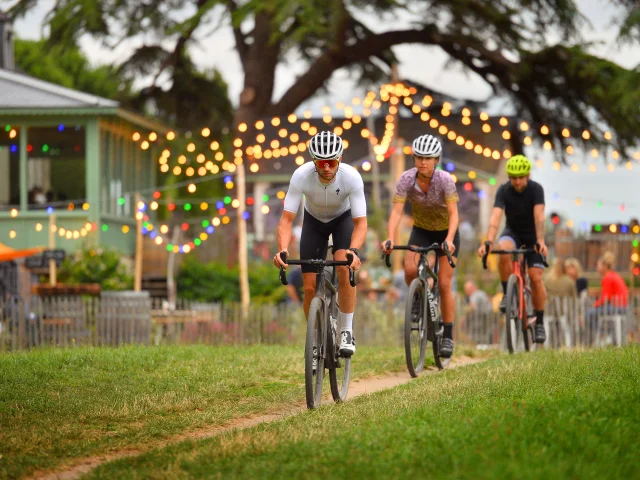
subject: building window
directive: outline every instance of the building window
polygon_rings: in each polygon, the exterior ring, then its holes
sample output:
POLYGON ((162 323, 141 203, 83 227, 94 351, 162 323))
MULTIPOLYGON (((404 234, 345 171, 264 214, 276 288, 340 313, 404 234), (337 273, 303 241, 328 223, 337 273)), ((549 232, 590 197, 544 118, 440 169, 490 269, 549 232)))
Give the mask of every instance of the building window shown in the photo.
POLYGON ((65 208, 71 210, 82 207, 86 201, 86 157, 85 126, 67 125, 61 124, 56 126, 38 127, 30 127, 28 133, 28 143, 27 150, 28 154, 27 169, 28 203, 30 210, 44 209, 50 206, 57 208, 65 208))

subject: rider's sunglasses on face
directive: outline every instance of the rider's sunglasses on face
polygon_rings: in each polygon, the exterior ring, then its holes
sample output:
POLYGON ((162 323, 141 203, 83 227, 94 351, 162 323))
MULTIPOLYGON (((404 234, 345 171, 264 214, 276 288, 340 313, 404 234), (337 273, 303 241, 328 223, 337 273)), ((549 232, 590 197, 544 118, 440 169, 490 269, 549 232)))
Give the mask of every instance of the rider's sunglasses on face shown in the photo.
POLYGON ((339 162, 338 160, 333 159, 331 160, 314 160, 314 162, 317 168, 322 169, 323 169, 327 166, 331 168, 334 168, 338 166, 339 162))

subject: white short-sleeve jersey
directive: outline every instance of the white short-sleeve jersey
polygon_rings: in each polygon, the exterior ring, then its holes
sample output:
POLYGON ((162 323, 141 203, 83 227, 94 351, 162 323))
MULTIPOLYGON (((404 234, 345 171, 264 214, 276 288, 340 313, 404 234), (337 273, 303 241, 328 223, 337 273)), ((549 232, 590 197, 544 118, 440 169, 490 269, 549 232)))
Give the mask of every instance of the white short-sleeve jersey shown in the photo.
POLYGON ((352 218, 366 217, 366 201, 364 193, 364 184, 361 176, 358 171, 349 165, 341 163, 331 184, 324 184, 320 182, 314 163, 308 162, 296 169, 292 176, 284 204, 284 210, 296 213, 299 208, 303 194, 305 198, 305 210, 314 217, 324 223, 328 223, 350 209, 352 218))

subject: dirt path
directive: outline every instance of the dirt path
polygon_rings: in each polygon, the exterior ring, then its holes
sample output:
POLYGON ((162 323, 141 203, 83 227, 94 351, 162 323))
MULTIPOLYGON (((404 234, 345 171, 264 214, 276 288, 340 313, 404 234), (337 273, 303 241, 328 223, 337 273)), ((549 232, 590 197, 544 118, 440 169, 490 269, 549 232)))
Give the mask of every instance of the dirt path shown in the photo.
MULTIPOLYGON (((147 445, 142 449, 135 449, 123 450, 105 455, 89 457, 75 460, 72 465, 63 467, 67 469, 50 472, 38 472, 28 478, 43 480, 71 480, 76 479, 90 472, 100 465, 115 460, 140 455, 154 448, 161 448, 171 444, 187 440, 197 440, 207 438, 236 429, 246 429, 260 424, 276 421, 303 412, 306 408, 304 402, 300 404, 279 409, 270 413, 246 418, 239 418, 219 426, 208 427, 171 437, 161 442, 147 445)), ((408 383, 412 379, 406 371, 402 371, 382 376, 372 377, 350 382, 348 398, 351 399, 364 394, 369 394, 408 383)), ((451 368, 454 368, 480 362, 485 359, 461 356, 453 358, 451 368)), ((435 374, 438 370, 433 367, 425 371, 422 375, 435 374)))

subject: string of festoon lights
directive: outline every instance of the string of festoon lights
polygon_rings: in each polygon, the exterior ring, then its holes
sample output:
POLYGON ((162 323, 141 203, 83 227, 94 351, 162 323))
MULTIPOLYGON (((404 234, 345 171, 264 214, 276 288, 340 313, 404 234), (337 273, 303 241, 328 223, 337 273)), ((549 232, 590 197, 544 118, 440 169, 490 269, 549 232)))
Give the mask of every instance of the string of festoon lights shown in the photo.
MULTIPOLYGON (((190 218, 181 223, 178 227, 184 232, 192 231, 193 239, 188 242, 178 245, 172 244, 170 228, 168 224, 162 223, 156 228, 153 223, 149 222, 147 217, 142 227, 142 233, 152 239, 157 246, 165 245, 167 251, 177 253, 188 253, 201 245, 210 238, 216 232, 218 227, 230 224, 235 217, 229 215, 226 206, 238 208, 239 200, 226 197, 222 200, 217 200, 215 204, 219 214, 213 217, 190 218), (198 234, 198 228, 201 229, 198 234)), ((261 203, 260 214, 267 215, 274 204, 282 204, 287 193, 280 189, 272 189, 263 194, 261 203)), ((137 207, 139 215, 152 206, 157 200, 147 203, 142 199, 137 207)), ((247 205, 252 206, 256 203, 254 197, 247 197, 247 205)), ((250 217, 250 212, 245 211, 242 216, 247 221, 250 217)), ((186 211, 191 210, 187 206, 186 211)), ((185 203, 185 207, 189 204, 185 203)))
MULTIPOLYGON (((233 161, 226 160, 217 141, 210 141, 209 148, 213 153, 213 160, 197 150, 196 142, 190 142, 186 147, 187 152, 177 156, 177 165, 170 167, 171 150, 165 147, 159 160, 161 171, 165 173, 170 171, 175 175, 204 176, 224 171, 233 173, 246 156, 254 159, 248 169, 255 174, 261 168, 255 160, 277 158, 295 155, 296 164, 301 165, 305 160, 301 153, 306 150, 305 132, 309 138, 317 133, 317 128, 307 121, 313 114, 307 109, 300 118, 293 113, 285 118, 273 117, 270 124, 277 129, 277 136, 266 145, 267 139, 263 131, 266 121, 260 120, 254 125, 257 131, 255 144, 244 145, 239 137, 233 141, 233 161), (187 155, 195 156, 194 165, 187 155)), ((384 134, 380 140, 364 126, 359 127, 361 136, 368 139, 374 147, 377 162, 382 162, 388 155, 400 102, 446 139, 479 155, 496 159, 509 158, 511 154, 508 150, 499 151, 467 139, 442 121, 432 117, 427 110, 433 105, 433 98, 427 94, 418 102, 412 97, 418 93, 415 88, 399 84, 381 86, 379 93, 369 92, 364 98, 354 97, 352 101, 353 106, 363 105, 362 115, 355 114, 352 107, 339 102, 336 106, 339 110, 344 110, 341 125, 333 125, 333 132, 341 134, 359 124, 375 110, 381 109, 383 105, 388 107, 384 134)), ((468 127, 476 117, 483 121, 482 132, 488 134, 492 131, 491 120, 506 128, 502 133, 502 139, 510 140, 509 121, 505 116, 492 119, 485 111, 473 116, 471 108, 465 107, 461 111, 461 128, 468 127)), ((324 106, 322 121, 329 126, 333 121, 330 107, 324 106)), ((440 115, 445 118, 451 115, 452 105, 445 101, 441 106, 440 115)), ((156 141, 158 136, 150 134, 148 139, 141 142, 141 149, 148 149, 151 141, 156 141)), ((208 139, 212 131, 207 126, 200 131, 201 136, 208 139)), ((518 127, 524 132, 530 132, 530 126, 522 121, 518 127)), ((178 136, 173 132, 169 132, 165 138, 171 142, 178 136)), ((587 141, 592 134, 585 130, 580 137, 587 141)), ((548 127, 542 125, 539 132, 544 135, 549 133, 548 127)), ((572 136, 568 128, 561 132, 566 139, 572 136)), ((243 133, 248 128, 246 124, 240 124, 237 129, 243 133)), ((524 137, 525 146, 532 143, 532 138, 528 135, 524 137)), ((553 144, 545 141, 543 148, 549 150, 553 144)), ((612 135, 606 131, 603 138, 611 141, 612 135)), ((590 154, 596 158, 600 153, 594 148, 590 154)), ((579 165, 572 164, 571 171, 579 171, 579 165)), ((567 154, 573 154, 573 148, 570 144, 567 148, 567 154)), ((228 189, 233 188, 233 182, 224 182, 228 189)), ((411 148, 406 146, 403 153, 410 154, 411 148)), ((619 154, 614 150, 611 158, 619 158, 619 154)), ((366 171, 371 166, 363 163, 362 168, 366 171)), ((141 140, 141 136, 134 134, 134 141, 141 140)), ((612 172, 616 167, 610 164, 607 169, 612 172)), ((632 164, 628 161, 625 168, 632 169, 632 164)), ((558 169, 562 166, 556 161, 554 168, 558 169)), ((635 152, 634 157, 640 159, 640 152, 635 152)), ((196 188, 189 188, 189 193, 195 193, 196 188)), ((592 171, 596 166, 588 166, 592 171)))
MULTIPOLYGON (((433 98, 426 94, 420 102, 421 106, 412 97, 416 92, 415 88, 411 88, 401 85, 383 85, 380 92, 380 101, 376 92, 369 92, 365 98, 353 97, 352 104, 364 106, 363 115, 354 114, 352 107, 339 103, 337 107, 344 109, 345 120, 341 124, 333 127, 335 133, 340 134, 358 124, 374 110, 380 109, 384 102, 389 104, 389 113, 386 117, 385 134, 379 142, 365 126, 361 127, 361 135, 365 138, 369 138, 374 147, 377 161, 383 162, 393 136, 394 120, 401 98, 403 104, 446 139, 479 155, 496 159, 509 158, 511 154, 508 149, 500 151, 469 140, 441 121, 431 117, 422 107, 429 108, 433 102, 433 98)), ((234 162, 225 160, 222 152, 218 151, 220 143, 214 140, 210 144, 211 150, 215 152, 214 160, 222 163, 219 167, 203 153, 196 153, 196 160, 200 165, 197 169, 192 166, 185 167, 190 161, 184 152, 178 156, 178 164, 171 169, 176 176, 184 172, 188 176, 198 175, 205 176, 207 172, 216 173, 221 169, 232 173, 245 154, 255 160, 277 158, 298 154, 305 151, 307 143, 300 138, 303 132, 311 136, 318 132, 316 127, 305 120, 311 118, 311 111, 306 111, 303 115, 304 121, 293 114, 286 117, 290 128, 286 128, 279 117, 274 117, 270 120, 273 127, 281 127, 276 134, 282 139, 289 137, 290 144, 281 145, 278 138, 272 139, 268 146, 262 146, 267 140, 266 136, 260 132, 256 135, 256 143, 248 146, 243 150, 242 140, 238 138, 234 140, 234 162), (290 130, 300 121, 300 132, 290 130)), ((481 128, 486 135, 492 131, 491 118, 486 112, 480 112, 478 118, 485 122, 481 128)), ((159 160, 163 172, 171 171, 168 161, 171 154, 170 149, 165 149, 159 160)), ((463 107, 461 121, 464 126, 471 125, 473 116, 469 107, 463 107)), ((333 120, 330 107, 324 106, 322 121, 329 125, 333 120)), ((446 117, 451 115, 452 104, 448 102, 444 102, 440 111, 441 116, 446 117)), ((498 124, 503 127, 509 127, 509 119, 503 116, 498 119, 498 124)), ((255 161, 249 167, 250 172, 257 173, 261 167, 255 161)), ((187 153, 195 153, 197 146, 192 142, 187 145, 187 153)), ((254 124, 258 131, 264 129, 265 123, 262 119, 254 124)), ((530 128, 527 122, 521 122, 519 128, 526 133, 530 128)), ((206 139, 212 131, 206 126, 200 133, 206 139)), ((506 128, 502 133, 502 138, 506 140, 510 139, 511 133, 506 128)), ((531 145, 533 140, 529 135, 524 137, 524 145, 531 145)), ((548 127, 544 125, 539 128, 543 136, 549 133, 548 127)), ((584 140, 591 138, 591 133, 585 130, 581 135, 584 140)), ((304 158, 299 155, 295 159, 298 166, 304 162, 304 158)), ((247 124, 240 124, 237 129, 242 132, 247 130, 247 124)), ((574 154, 574 147, 570 145, 566 147, 568 154, 574 154)), ((565 128, 562 133, 565 137, 570 138, 570 130, 565 128)), ((543 144, 543 149, 551 149, 552 145, 548 141, 543 144)), ((619 153, 614 150, 611 154, 613 159, 619 159, 619 153)), ((167 139, 177 138, 174 132, 168 132, 167 139)), ((606 140, 613 139, 609 131, 603 134, 606 140)), ((597 149, 592 149, 591 155, 596 157, 600 154, 597 149)), ((612 171, 616 168, 610 163, 607 170, 612 171)), ((640 152, 635 152, 634 157, 640 160, 640 152)), ((579 167, 575 164, 571 168, 575 172, 579 167)), ((628 161, 627 168, 632 168, 632 164, 628 161)), ((410 153, 410 147, 407 147, 405 153, 410 153)), ((148 149, 148 143, 142 146, 148 149)), ((140 137, 134 134, 134 139, 140 137)), ((559 162, 555 168, 560 168, 559 162)))

